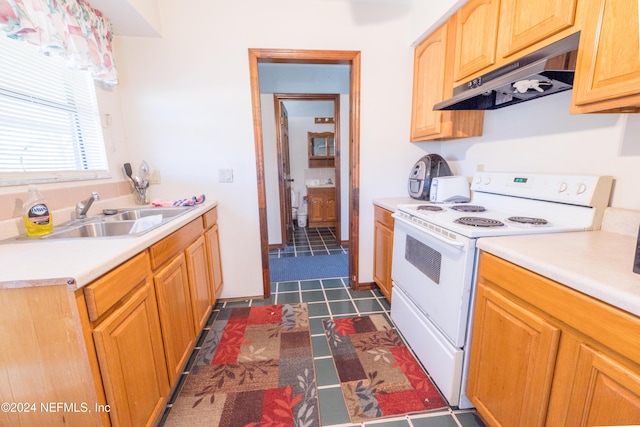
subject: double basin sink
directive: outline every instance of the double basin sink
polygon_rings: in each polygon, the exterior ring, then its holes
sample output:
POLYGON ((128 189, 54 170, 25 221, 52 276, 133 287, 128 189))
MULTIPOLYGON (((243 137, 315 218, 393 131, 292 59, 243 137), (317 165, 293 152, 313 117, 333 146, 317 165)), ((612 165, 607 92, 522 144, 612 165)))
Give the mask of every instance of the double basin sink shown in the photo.
POLYGON ((96 238, 115 237, 136 237, 146 233, 190 211, 193 207, 181 207, 151 208, 147 207, 115 210, 112 214, 106 210, 104 215, 98 215, 72 221, 57 227, 53 233, 40 237, 44 239, 96 238))

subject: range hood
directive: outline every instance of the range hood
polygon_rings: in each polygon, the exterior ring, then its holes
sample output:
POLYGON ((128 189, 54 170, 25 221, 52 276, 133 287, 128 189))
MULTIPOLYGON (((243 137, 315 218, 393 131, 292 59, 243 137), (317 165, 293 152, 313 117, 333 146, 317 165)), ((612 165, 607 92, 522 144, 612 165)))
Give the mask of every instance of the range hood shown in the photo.
POLYGON ((572 88, 580 32, 569 36, 506 65, 454 88, 454 97, 434 105, 434 110, 493 110, 568 90, 572 88))

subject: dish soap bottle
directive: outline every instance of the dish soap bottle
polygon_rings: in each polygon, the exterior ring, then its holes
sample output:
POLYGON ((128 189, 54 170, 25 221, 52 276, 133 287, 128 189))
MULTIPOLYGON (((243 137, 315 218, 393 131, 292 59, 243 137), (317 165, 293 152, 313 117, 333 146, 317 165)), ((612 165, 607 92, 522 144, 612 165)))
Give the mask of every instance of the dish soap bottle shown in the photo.
POLYGON ((24 206, 24 213, 23 220, 28 236, 39 236, 48 234, 53 231, 53 223, 51 214, 45 203, 45 199, 35 186, 31 185, 28 188, 28 196, 24 206))

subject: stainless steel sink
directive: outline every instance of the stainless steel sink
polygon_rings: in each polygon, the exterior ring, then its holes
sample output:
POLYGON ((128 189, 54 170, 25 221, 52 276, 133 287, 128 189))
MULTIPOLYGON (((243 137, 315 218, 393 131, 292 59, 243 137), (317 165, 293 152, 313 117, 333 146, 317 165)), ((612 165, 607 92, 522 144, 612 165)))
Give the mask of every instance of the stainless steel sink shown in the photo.
POLYGON ((83 225, 72 226, 42 237, 43 239, 58 238, 71 238, 104 237, 129 236, 135 221, 116 221, 112 222, 93 222, 82 224, 83 225))
POLYGON ((101 238, 118 237, 135 237, 146 233, 190 211, 192 207, 176 207, 174 208, 137 208, 122 210, 115 214, 90 217, 80 220, 75 220, 56 228, 53 233, 40 238, 45 239, 101 238), (141 227, 143 221, 139 221, 135 229, 136 221, 145 219, 149 222, 141 227), (160 216, 158 218, 150 218, 154 216, 160 216))
POLYGON ((134 220, 157 215, 161 215, 163 221, 179 216, 187 212, 192 208, 189 207, 175 207, 171 208, 143 208, 127 210, 111 215, 105 215, 103 219, 105 221, 123 221, 134 220))

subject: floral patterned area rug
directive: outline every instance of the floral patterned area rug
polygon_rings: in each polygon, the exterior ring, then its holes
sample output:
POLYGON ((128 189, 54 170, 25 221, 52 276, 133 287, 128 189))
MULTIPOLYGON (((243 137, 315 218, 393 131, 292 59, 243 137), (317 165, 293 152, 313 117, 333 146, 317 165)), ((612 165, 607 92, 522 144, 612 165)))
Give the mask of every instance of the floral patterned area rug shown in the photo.
POLYGON ((358 423, 372 419, 441 409, 449 406, 400 337, 392 328, 383 315, 343 318, 322 321, 335 363, 351 422, 358 423))
POLYGON ((222 309, 213 324, 179 394, 170 411, 165 426, 220 426, 224 427, 285 426, 316 427, 320 425, 319 411, 307 306, 303 303, 222 309))

